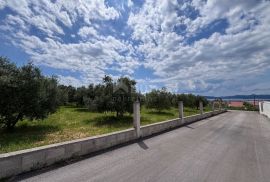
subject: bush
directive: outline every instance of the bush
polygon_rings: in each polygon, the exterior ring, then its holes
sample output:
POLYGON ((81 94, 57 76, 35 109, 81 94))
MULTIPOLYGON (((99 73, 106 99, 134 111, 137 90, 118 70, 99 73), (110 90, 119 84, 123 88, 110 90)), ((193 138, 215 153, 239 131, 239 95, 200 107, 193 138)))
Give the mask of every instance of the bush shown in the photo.
POLYGON ((243 104, 245 108, 245 110, 252 111, 258 111, 258 108, 257 108, 252 104, 248 102, 244 102, 243 104))

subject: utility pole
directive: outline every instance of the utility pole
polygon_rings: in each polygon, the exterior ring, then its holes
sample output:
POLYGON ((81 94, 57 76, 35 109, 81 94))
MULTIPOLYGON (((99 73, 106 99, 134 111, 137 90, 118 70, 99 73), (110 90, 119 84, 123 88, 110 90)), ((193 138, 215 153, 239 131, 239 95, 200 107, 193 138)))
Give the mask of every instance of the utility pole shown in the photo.
POLYGON ((254 108, 255 106, 255 94, 253 94, 254 98, 254 108))

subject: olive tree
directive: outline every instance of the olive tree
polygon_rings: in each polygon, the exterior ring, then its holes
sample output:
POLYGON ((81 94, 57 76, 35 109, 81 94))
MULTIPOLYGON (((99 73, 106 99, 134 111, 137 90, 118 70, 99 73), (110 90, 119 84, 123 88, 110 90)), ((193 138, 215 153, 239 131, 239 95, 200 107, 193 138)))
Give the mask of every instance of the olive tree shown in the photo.
POLYGON ((31 120, 36 119, 42 119, 48 116, 48 114, 52 113, 56 111, 58 105, 57 96, 57 80, 54 78, 48 78, 43 76, 38 68, 31 64, 26 65, 21 67, 17 67, 6 58, 0 57, 0 126, 12 130, 15 126, 17 122, 25 118, 27 118, 31 120))
MULTIPOLYGON (((82 101, 87 108, 91 111, 106 112, 115 112, 117 117, 121 117, 127 112, 132 114, 132 106, 134 98, 135 98, 136 90, 135 88, 136 82, 126 77, 120 77, 117 81, 113 81, 110 76, 105 75, 103 79, 103 83, 96 85, 90 84, 88 88, 84 90, 84 93, 80 92, 79 94, 78 91, 83 89, 81 88, 77 89, 77 95, 80 95, 80 98, 83 98, 82 101)), ((81 101, 80 99, 77 99, 77 103, 81 101)))
POLYGON ((153 90, 150 92, 146 94, 146 107, 151 109, 155 109, 159 112, 165 109, 169 109, 171 107, 170 94, 165 88, 160 89, 162 90, 153 90))

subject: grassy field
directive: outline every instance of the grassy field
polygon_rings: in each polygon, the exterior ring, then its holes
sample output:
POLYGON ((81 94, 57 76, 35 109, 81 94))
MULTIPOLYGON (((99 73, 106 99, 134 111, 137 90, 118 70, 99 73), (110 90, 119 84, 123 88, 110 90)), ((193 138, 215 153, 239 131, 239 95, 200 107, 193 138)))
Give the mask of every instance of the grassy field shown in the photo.
MULTIPOLYGON (((132 115, 126 115, 120 119, 115 118, 114 113, 93 113, 84 108, 78 108, 71 106, 60 107, 60 108, 57 112, 51 115, 46 119, 38 121, 33 121, 31 122, 26 120, 18 122, 17 126, 12 133, 7 133, 6 131, 0 130, 0 153, 4 153, 19 150, 40 146, 55 143, 81 138, 103 134, 130 128, 132 127, 132 115)), ((178 117, 178 111, 176 108, 172 108, 159 113, 153 110, 142 108, 141 113, 141 124, 145 125, 178 117)), ((184 112, 185 116, 197 114, 199 111, 195 109, 185 108, 184 112)))

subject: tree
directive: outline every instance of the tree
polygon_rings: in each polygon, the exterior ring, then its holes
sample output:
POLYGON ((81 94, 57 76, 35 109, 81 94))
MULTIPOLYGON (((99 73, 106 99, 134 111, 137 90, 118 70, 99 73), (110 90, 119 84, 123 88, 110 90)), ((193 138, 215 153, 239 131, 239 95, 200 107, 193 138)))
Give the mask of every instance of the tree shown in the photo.
POLYGON ((63 85, 59 85, 58 88, 58 96, 59 104, 62 105, 66 105, 72 103, 76 101, 75 98, 76 89, 72 86, 71 85, 67 86, 63 85))
MULTIPOLYGON (((91 111, 106 112, 116 112, 117 117, 122 117, 126 111, 127 112, 132 113, 132 107, 134 95, 136 91, 135 87, 136 83, 135 81, 130 79, 126 77, 120 77, 115 83, 110 76, 106 75, 103 79, 103 83, 96 85, 91 84, 87 89, 82 92, 81 89, 77 89, 77 95, 81 96, 77 98, 84 98, 83 101, 84 105, 91 111)), ((77 103, 81 101, 83 99, 77 99, 77 103)))
POLYGON ((36 119, 42 119, 48 116, 48 114, 52 113, 56 111, 58 105, 57 94, 57 80, 54 78, 48 78, 43 76, 38 68, 31 64, 28 64, 19 68, 14 64, 12 63, 6 58, 0 57, 0 125, 5 128, 11 130, 15 127, 16 123, 24 118, 27 118, 31 120, 36 119))
POLYGON ((149 93, 146 94, 146 107, 148 108, 155 109, 159 112, 165 109, 169 109, 171 105, 171 103, 169 99, 169 92, 167 92, 166 88, 162 88, 161 90, 153 90, 149 93))
POLYGON ((85 101, 87 94, 87 89, 83 86, 78 88, 77 88, 76 92, 74 98, 75 96, 76 105, 79 106, 83 106, 85 105, 85 101))
POLYGON ((252 111, 257 111, 258 109, 259 108, 255 108, 257 107, 252 104, 248 102, 244 102, 243 104, 245 108, 245 110, 252 111))
POLYGON ((134 80, 132 80, 127 77, 122 77, 118 79, 116 83, 114 83, 114 87, 112 97, 113 95, 113 101, 111 111, 115 111, 117 116, 120 117, 122 117, 125 112, 132 113, 133 109, 133 102, 135 98, 136 94, 136 87, 135 89, 136 81, 134 80))
POLYGON ((199 103, 202 102, 203 103, 203 107, 204 106, 208 105, 208 101, 205 97, 201 96, 197 95, 199 96, 196 96, 196 102, 195 100, 196 104, 196 108, 199 109, 199 103))
POLYGON ((70 85, 65 89, 67 89, 68 99, 68 103, 71 103, 75 102, 75 98, 76 88, 70 85))
POLYGON ((59 85, 58 88, 58 100, 60 105, 67 105, 68 101, 68 91, 66 86, 64 85, 59 85))

